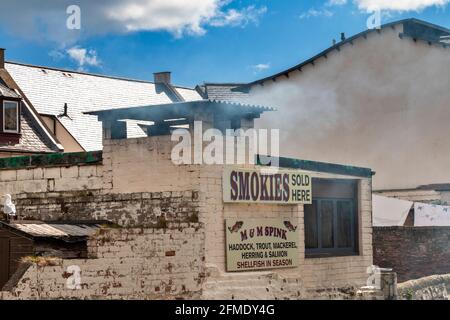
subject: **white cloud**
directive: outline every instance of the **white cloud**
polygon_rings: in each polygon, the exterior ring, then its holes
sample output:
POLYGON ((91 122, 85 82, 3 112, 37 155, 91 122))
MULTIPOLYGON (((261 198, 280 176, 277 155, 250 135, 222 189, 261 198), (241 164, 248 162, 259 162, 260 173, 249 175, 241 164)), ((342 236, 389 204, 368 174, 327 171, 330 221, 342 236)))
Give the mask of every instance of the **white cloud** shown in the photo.
POLYGON ((64 58, 65 56, 64 52, 62 52, 59 50, 54 49, 49 52, 49 56, 55 60, 58 61, 64 58))
POLYGON ((354 0, 357 5, 358 5, 359 9, 366 10, 380 9, 381 10, 404 11, 419 11, 431 6, 444 6, 450 2, 450 0, 354 0))
POLYGON ((251 68, 256 73, 257 73, 261 72, 270 68, 270 63, 259 63, 261 64, 252 65, 251 68))
POLYGON ((328 0, 326 4, 326 6, 341 6, 347 4, 347 0, 328 0))
POLYGON ((331 11, 326 9, 321 9, 319 10, 312 8, 307 11, 301 14, 300 14, 299 18, 301 19, 305 19, 313 17, 318 17, 322 16, 327 17, 331 17, 335 14, 331 11))
POLYGON ((77 46, 66 50, 68 56, 78 64, 80 70, 84 70, 86 68, 84 67, 95 66, 100 66, 100 60, 98 59, 97 52, 94 50, 90 50, 77 46))
POLYGON ((68 16, 66 10, 71 1, 39 0, 28 0, 26 1, 4 1, 0 15, 0 24, 8 31, 23 36, 28 36, 34 39, 57 41, 69 45, 75 43, 80 37, 108 33, 124 33, 136 31, 167 31, 178 36, 186 34, 195 35, 201 35, 205 33, 207 28, 212 25, 217 27, 246 25, 250 23, 257 23, 260 17, 267 11, 266 7, 249 6, 239 9, 230 9, 230 4, 237 0, 94 0, 80 0, 76 1, 81 10, 81 30, 69 30, 65 27, 68 16), (11 12, 20 12, 20 15, 11 15, 11 12))
POLYGON ((225 12, 221 12, 217 17, 212 20, 210 24, 213 26, 220 27, 229 25, 232 26, 245 26, 251 23, 258 24, 261 16, 267 12, 267 7, 262 7, 258 8, 253 5, 248 7, 241 10, 230 9, 225 12))

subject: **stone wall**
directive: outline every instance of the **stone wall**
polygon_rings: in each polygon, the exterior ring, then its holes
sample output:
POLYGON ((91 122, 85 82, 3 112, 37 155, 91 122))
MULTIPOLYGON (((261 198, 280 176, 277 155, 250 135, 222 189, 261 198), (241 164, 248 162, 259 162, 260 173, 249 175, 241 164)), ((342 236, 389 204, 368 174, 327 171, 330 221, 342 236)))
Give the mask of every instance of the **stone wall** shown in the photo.
POLYGON ((375 227, 373 237, 374 264, 380 267, 391 268, 397 273, 399 282, 403 282, 408 280, 421 278, 426 276, 450 273, 450 227, 375 227))
POLYGON ((20 219, 49 221, 56 220, 78 221, 87 220, 107 220, 117 224, 119 229, 105 230, 88 241, 89 259, 61 260, 58 265, 41 266, 31 265, 23 275, 16 274, 16 283, 8 287, 11 291, 1 293, 4 299, 40 299, 65 298, 110 299, 114 298, 139 299, 199 298, 204 276, 204 253, 205 233, 199 221, 199 193, 191 187, 196 181, 185 167, 175 167, 170 160, 170 137, 138 140, 134 139, 105 142, 105 152, 93 155, 81 156, 77 154, 23 157, 3 160, 0 164, 0 194, 11 193, 20 219), (66 270, 69 265, 80 266, 82 274, 82 289, 73 291, 66 288, 67 275, 66 270), (185 172, 187 177, 182 181, 181 177, 185 172))
POLYGON ((450 288, 450 275, 437 275, 421 278, 420 279, 407 281, 398 285, 398 299, 403 300, 449 300, 448 291, 450 288))
POLYGON ((42 193, 24 193, 15 196, 16 207, 22 220, 42 220, 49 221, 62 220, 66 221, 89 220, 106 220, 127 227, 137 226, 163 228, 168 222, 198 222, 198 193, 194 191, 183 191, 143 193, 104 194, 99 190, 86 190, 82 191, 69 191, 42 193))
POLYGON ((73 154, 23 157, 1 160, 0 165, 0 195, 8 193, 12 195, 13 201, 16 205, 20 219, 37 220, 108 220, 123 226, 157 226, 166 221, 187 222, 198 222, 198 194, 195 190, 198 181, 195 177, 200 167, 192 168, 185 166, 175 166, 171 161, 170 155, 171 145, 170 136, 149 138, 105 141, 104 153, 73 154))
POLYGON ((10 193, 13 197, 17 194, 32 193, 54 192, 84 190, 99 190, 103 188, 103 165, 85 165, 75 164, 73 165, 29 168, 11 169, 5 169, 0 171, 0 193, 10 193))
MULTIPOLYGON (((324 292, 323 296, 332 297, 364 285, 367 279, 366 268, 372 264, 371 178, 310 171, 312 177, 344 179, 356 179, 359 183, 359 208, 358 213, 359 241, 359 254, 354 256, 319 258, 306 258, 304 248, 303 205, 242 204, 223 204, 222 183, 223 165, 174 165, 171 160, 171 146, 176 143, 170 141, 170 136, 120 140, 105 140, 101 163, 95 162, 66 162, 59 165, 50 163, 40 166, 9 168, 0 169, 0 193, 11 193, 21 218, 51 220, 108 220, 126 228, 144 227, 146 232, 166 232, 170 235, 178 230, 167 228, 172 224, 199 224, 198 235, 204 243, 204 264, 227 277, 232 275, 225 271, 225 230, 224 219, 229 218, 262 218, 289 217, 297 220, 299 227, 299 268, 274 270, 273 273, 283 281, 279 288, 286 290, 284 279, 289 283, 289 297, 305 297, 304 292, 324 292)), ((232 288, 241 288, 242 296, 253 297, 254 285, 244 279, 248 275, 244 272, 242 277, 227 284, 232 288)), ((205 280, 202 294, 206 297, 225 297, 210 290, 205 280)), ((93 270, 109 264, 100 257, 96 262, 89 260, 82 262, 87 266, 97 263, 93 270)), ((139 255, 126 257, 130 260, 144 261, 139 255)), ((63 266, 73 262, 63 260, 63 266)), ((39 268, 34 271, 38 275, 42 274, 39 268)), ((180 276, 186 271, 180 271, 180 276)))
POLYGON ((88 241, 88 249, 89 259, 60 260, 54 265, 31 264, 11 291, 0 293, 0 299, 180 299, 198 299, 201 294, 201 285, 205 276, 204 269, 204 235, 199 224, 193 223, 171 223, 164 229, 147 228, 117 229, 103 229, 88 241), (80 289, 69 289, 67 282, 72 273, 68 272, 68 266, 79 266, 81 279, 80 289))
POLYGON ((105 140, 103 152, 104 176, 104 189, 117 193, 144 192, 178 191, 193 190, 198 189, 200 165, 175 165, 171 159, 171 152, 172 148, 178 142, 172 142, 170 136, 157 136, 155 137, 130 139, 122 140, 105 140))

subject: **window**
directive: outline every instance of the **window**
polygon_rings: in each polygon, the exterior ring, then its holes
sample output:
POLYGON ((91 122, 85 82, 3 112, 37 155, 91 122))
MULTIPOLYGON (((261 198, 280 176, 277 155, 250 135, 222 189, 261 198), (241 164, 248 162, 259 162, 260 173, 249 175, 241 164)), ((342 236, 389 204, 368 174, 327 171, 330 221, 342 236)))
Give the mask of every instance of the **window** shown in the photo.
POLYGON ((19 106, 17 101, 4 101, 3 104, 3 132, 10 133, 19 133, 19 106))
POLYGON ((357 223, 358 219, 357 192, 357 185, 356 181, 348 180, 335 180, 313 179, 313 201, 312 205, 305 205, 304 219, 305 229, 305 249, 307 257, 315 257, 349 255, 354 255, 358 253, 357 245, 358 233, 357 223))

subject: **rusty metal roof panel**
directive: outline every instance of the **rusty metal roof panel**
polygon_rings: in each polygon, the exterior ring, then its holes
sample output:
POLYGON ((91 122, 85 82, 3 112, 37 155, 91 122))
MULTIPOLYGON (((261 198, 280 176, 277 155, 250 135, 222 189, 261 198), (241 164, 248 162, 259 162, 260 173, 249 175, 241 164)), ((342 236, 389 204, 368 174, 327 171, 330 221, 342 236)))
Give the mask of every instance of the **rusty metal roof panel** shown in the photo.
POLYGON ((34 222, 23 222, 1 223, 5 226, 16 230, 26 234, 35 238, 55 238, 60 239, 83 238, 88 237, 92 235, 98 230, 102 227, 101 224, 87 224, 79 223, 81 224, 60 223, 43 223, 39 221, 34 222))
POLYGON ((50 226, 59 231, 67 234, 70 236, 90 236, 96 232, 101 226, 99 225, 73 225, 63 224, 61 225, 50 225, 50 226))
POLYGON ((58 231, 59 230, 55 229, 48 225, 44 224, 10 224, 11 227, 28 234, 34 236, 55 236, 59 237, 68 236, 68 235, 58 231))

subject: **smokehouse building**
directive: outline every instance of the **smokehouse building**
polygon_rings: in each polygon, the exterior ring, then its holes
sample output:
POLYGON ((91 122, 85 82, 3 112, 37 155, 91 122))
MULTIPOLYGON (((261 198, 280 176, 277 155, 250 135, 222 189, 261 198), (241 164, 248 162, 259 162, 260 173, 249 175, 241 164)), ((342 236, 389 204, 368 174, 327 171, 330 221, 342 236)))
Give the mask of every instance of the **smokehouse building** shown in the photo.
POLYGON ((250 143, 239 144, 239 132, 253 128, 255 120, 274 110, 264 106, 214 100, 197 100, 88 111, 102 123, 103 151, 26 156, 3 159, 0 163, 0 191, 11 195, 17 211, 17 217, 5 219, 0 225, 0 282, 2 299, 49 299, 72 298, 95 299, 254 299, 352 298, 380 294, 361 290, 370 275, 366 272, 372 264, 372 169, 298 159, 250 154, 250 143), (228 163, 208 163, 205 156, 223 154, 234 159, 241 149, 249 153, 244 162, 228 163), (146 137, 127 138, 127 125, 124 119, 152 123, 143 127, 146 137), (211 153, 211 128, 215 128, 215 151, 211 153), (182 155, 184 162, 174 161, 174 155, 182 155), (227 149, 219 150, 221 136, 227 149), (268 159, 277 163, 276 167, 268 166, 268 159), (175 135, 182 128, 185 137, 175 135))

